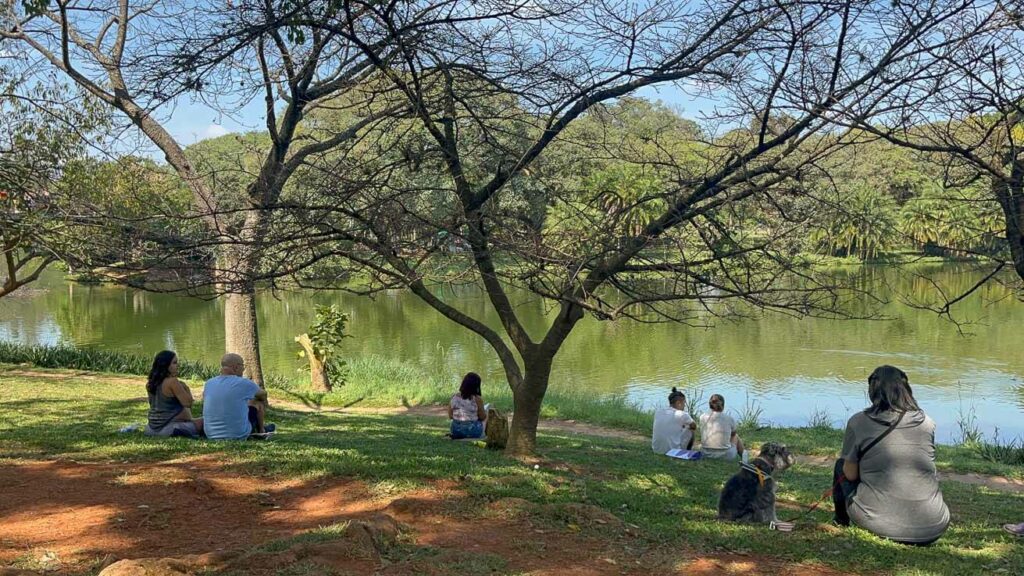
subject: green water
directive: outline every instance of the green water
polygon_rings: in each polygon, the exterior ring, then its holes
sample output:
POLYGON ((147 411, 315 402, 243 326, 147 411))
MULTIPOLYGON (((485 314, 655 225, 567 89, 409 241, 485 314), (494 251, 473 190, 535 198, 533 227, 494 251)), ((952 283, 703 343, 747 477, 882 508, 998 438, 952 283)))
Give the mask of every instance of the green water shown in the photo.
MULTIPOLYGON (((1024 305, 999 284, 992 284, 957 307, 958 316, 972 321, 961 329, 932 313, 898 304, 897 300, 926 298, 932 285, 909 272, 877 267, 851 272, 878 296, 893 302, 880 308, 891 320, 828 320, 770 315, 738 321, 720 321, 712 328, 585 320, 576 328, 556 360, 552 387, 592 390, 594 394, 624 393, 648 407, 660 405, 672 384, 725 394, 728 408, 741 409, 748 398, 764 409, 764 419, 781 424, 803 424, 814 410, 826 411, 837 424, 865 403, 866 376, 877 364, 890 363, 907 370, 920 403, 939 424, 939 437, 946 441, 955 435, 958 411, 975 406, 978 426, 991 433, 997 427, 1002 437, 1024 434, 1024 337, 1024 305)), ((167 347, 185 358, 215 362, 224 350, 221 303, 143 292, 113 286, 66 283, 55 271, 35 286, 0 301, 0 339, 31 343, 66 343, 149 355, 167 347)), ((484 374, 486 385, 504 385, 495 355, 479 338, 445 319, 409 293, 384 293, 373 299, 338 293, 262 293, 258 304, 264 365, 272 371, 293 375, 298 364, 292 339, 309 324, 314 303, 336 303, 350 313, 352 338, 346 344, 350 356, 374 354, 399 358, 431 367, 443 362, 456 371, 476 370, 484 374)), ((950 293, 970 286, 981 276, 967 265, 923 269, 950 293)), ((497 321, 482 296, 469 291, 445 295, 447 300, 497 326, 497 321)), ((545 305, 527 300, 517 308, 534 335, 544 328, 545 305)), ((871 309, 866 302, 856 307, 861 312, 871 309)))

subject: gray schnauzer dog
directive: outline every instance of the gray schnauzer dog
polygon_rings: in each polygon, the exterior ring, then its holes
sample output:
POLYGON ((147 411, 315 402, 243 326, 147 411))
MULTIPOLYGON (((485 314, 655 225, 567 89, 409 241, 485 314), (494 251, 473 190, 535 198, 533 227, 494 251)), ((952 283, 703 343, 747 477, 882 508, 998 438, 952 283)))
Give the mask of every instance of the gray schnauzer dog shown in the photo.
POLYGON ((748 464, 744 464, 741 470, 727 481, 721 493, 718 508, 718 518, 724 520, 763 523, 777 521, 775 505, 776 483, 772 475, 792 466, 796 460, 785 445, 770 442, 762 446, 758 457, 748 464))

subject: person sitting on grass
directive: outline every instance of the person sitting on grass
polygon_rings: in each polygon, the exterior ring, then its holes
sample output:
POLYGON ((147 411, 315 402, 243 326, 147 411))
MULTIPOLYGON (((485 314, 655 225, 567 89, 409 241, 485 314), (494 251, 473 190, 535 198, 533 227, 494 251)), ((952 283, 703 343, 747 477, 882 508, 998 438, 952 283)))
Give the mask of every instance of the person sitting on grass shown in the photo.
POLYGON ((204 388, 203 399, 204 428, 209 439, 247 439, 250 435, 273 432, 276 428, 274 424, 265 424, 265 404, 268 398, 267 392, 252 381, 242 376, 244 372, 244 362, 240 355, 230 353, 223 356, 221 360, 221 374, 207 381, 204 388))
POLYGON ((835 466, 833 475, 835 515, 834 522, 839 526, 857 525, 883 538, 906 544, 926 545, 935 541, 945 532, 950 520, 950 513, 944 502, 938 481, 935 463, 935 423, 919 407, 914 397, 906 373, 892 366, 885 365, 874 369, 868 380, 868 395, 872 405, 851 417, 846 428, 841 455, 835 466))
POLYGON ((733 460, 739 457, 746 461, 743 443, 736 431, 738 426, 732 416, 724 413, 724 397, 718 394, 713 394, 709 400, 710 411, 700 416, 701 440, 701 451, 705 458, 733 460))
POLYGON ((481 388, 481 377, 473 372, 468 372, 462 380, 459 391, 451 397, 448 409, 448 415, 451 420, 450 433, 453 440, 472 438, 482 438, 484 434, 484 425, 487 413, 482 399, 481 388))
POLYGON ((160 351, 155 357, 146 385, 149 404, 148 422, 144 431, 146 435, 165 437, 178 436, 197 438, 203 434, 203 419, 193 419, 191 410, 194 400, 189 387, 177 378, 179 371, 178 359, 174 351, 160 351))
POLYGON ((686 401, 684 393, 673 387, 668 397, 669 406, 655 411, 652 438, 652 452, 663 455, 670 450, 680 449, 692 450, 694 439, 694 431, 697 427, 695 422, 685 409, 686 401))

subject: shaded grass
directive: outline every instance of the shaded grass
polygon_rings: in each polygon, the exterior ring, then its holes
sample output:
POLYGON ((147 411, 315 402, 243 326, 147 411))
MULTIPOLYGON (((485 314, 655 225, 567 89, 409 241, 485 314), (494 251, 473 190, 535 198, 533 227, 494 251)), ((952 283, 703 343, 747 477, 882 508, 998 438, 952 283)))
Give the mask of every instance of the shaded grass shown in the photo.
MULTIPOLYGON (((470 444, 442 441, 443 420, 425 417, 354 414, 311 414, 274 410, 282 431, 272 442, 223 442, 158 439, 115 432, 121 425, 144 418, 144 405, 134 399, 139 390, 68 375, 30 378, 0 374, 0 459, 68 457, 83 460, 152 461, 207 454, 229 467, 251 472, 306 478, 334 475, 354 477, 397 494, 439 480, 459 481, 471 502, 481 503, 503 497, 522 498, 538 504, 586 502, 604 509, 639 527, 647 549, 685 549, 700 552, 751 552, 797 562, 822 563, 839 569, 902 575, 1024 573, 1024 550, 998 528, 1001 523, 1024 520, 1024 494, 999 492, 971 485, 943 481, 942 486, 954 518, 950 530, 936 545, 926 548, 907 547, 884 541, 856 528, 833 533, 824 526, 830 515, 826 504, 791 534, 779 534, 756 526, 719 523, 715 518, 716 497, 724 481, 737 469, 735 464, 715 461, 685 462, 652 455, 646 442, 546 433, 538 438, 542 459, 539 469, 470 444)), ((771 439, 786 442, 800 453, 823 454, 837 452, 843 434, 839 430, 761 428, 744 436, 750 445, 771 439)), ((830 483, 830 469, 799 465, 781 476, 780 498, 810 504, 830 483)), ((959 468, 962 464, 955 451, 939 450, 940 465, 959 468)), ((487 560, 487 569, 501 570, 500 560, 487 560)), ((782 510, 782 518, 797 514, 795 510, 782 510)))

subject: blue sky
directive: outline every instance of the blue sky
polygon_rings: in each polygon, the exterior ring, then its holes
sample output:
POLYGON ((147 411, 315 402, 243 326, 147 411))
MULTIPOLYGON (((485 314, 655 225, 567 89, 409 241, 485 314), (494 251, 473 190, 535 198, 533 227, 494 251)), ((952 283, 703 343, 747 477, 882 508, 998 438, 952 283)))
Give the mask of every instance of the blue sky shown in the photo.
MULTIPOLYGON (((229 133, 263 129, 264 125, 263 102, 257 99, 233 114, 225 114, 217 111, 201 102, 190 99, 182 99, 177 102, 166 123, 167 128, 180 144, 187 146, 204 139, 213 138, 229 133)), ((702 113, 709 113, 715 104, 712 99, 691 96, 674 84, 665 84, 660 86, 646 88, 638 92, 638 95, 651 100, 659 100, 677 109, 687 118, 698 119, 702 113)))

